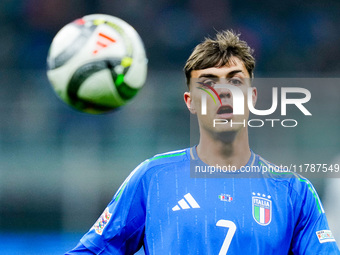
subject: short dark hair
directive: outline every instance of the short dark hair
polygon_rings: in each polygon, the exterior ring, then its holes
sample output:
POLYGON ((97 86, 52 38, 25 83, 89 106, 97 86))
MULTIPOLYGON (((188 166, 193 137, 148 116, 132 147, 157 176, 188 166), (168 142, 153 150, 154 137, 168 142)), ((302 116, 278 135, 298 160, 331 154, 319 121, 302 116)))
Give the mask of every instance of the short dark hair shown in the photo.
POLYGON ((253 50, 248 46, 247 42, 243 41, 239 38, 240 34, 237 34, 230 30, 226 30, 217 33, 215 39, 207 38, 201 43, 197 45, 190 56, 186 62, 184 69, 187 85, 189 86, 191 75, 191 70, 197 70, 204 69, 212 67, 221 67, 225 65, 231 64, 230 60, 232 56, 239 58, 244 64, 251 78, 253 77, 253 71, 255 67, 255 59, 253 55, 253 50))

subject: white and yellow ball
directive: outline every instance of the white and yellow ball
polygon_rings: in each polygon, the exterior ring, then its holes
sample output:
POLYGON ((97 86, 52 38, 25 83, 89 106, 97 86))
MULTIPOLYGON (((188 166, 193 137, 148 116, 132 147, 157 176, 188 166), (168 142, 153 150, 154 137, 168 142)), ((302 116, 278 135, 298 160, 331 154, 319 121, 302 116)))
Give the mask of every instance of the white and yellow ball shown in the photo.
POLYGON ((140 37, 133 27, 124 21, 116 17, 100 14, 96 14, 86 16, 64 26, 57 34, 51 44, 47 60, 48 69, 47 74, 49 80, 57 95, 66 103, 76 109, 84 112, 96 114, 106 112, 122 106, 132 99, 144 85, 146 79, 147 69, 147 60, 143 43, 140 37))

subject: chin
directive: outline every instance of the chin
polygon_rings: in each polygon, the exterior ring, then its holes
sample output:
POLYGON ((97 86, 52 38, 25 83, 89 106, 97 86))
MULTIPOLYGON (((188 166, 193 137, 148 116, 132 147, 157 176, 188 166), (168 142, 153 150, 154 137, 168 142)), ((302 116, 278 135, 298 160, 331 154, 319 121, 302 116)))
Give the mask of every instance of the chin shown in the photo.
POLYGON ((212 135, 218 140, 224 143, 232 143, 234 141, 238 130, 235 128, 228 128, 230 129, 219 130, 212 135))
POLYGON ((215 127, 211 126, 208 128, 208 132, 210 133, 217 134, 222 134, 231 132, 235 132, 239 131, 242 127, 238 127, 236 126, 232 127, 229 125, 220 125, 222 126, 217 126, 215 127))

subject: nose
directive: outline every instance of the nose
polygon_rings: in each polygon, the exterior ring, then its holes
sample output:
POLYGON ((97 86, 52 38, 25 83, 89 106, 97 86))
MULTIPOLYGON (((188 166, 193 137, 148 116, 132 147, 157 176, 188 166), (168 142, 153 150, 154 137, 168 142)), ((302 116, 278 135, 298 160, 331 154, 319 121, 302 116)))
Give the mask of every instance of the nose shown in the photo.
POLYGON ((225 89, 219 93, 220 98, 223 99, 230 99, 232 97, 232 93, 231 92, 229 89, 225 89))
POLYGON ((217 84, 219 85, 215 85, 215 87, 218 92, 220 98, 223 99, 231 99, 232 97, 232 93, 230 89, 229 89, 227 84, 217 84))

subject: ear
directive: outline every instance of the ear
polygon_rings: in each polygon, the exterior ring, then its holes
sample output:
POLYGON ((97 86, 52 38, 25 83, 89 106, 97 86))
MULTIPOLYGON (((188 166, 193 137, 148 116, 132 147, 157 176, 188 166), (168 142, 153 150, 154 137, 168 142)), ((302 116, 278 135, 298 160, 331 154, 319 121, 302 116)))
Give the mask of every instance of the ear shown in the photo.
POLYGON ((187 107, 192 114, 196 114, 196 111, 192 103, 192 100, 190 92, 185 92, 184 95, 184 100, 187 107))
POLYGON ((257 100, 257 91, 256 87, 253 87, 252 90, 252 103, 254 107, 255 107, 257 100))

